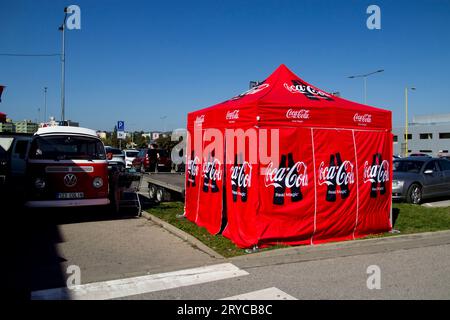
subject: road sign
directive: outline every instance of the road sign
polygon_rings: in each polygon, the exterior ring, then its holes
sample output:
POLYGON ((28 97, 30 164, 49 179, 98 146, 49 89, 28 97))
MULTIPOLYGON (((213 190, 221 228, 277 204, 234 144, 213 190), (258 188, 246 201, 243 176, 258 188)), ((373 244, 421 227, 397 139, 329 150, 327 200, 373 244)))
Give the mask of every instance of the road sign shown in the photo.
POLYGON ((118 121, 117 124, 117 131, 125 131, 125 128, 124 121, 118 121))
POLYGON ((126 139, 126 135, 124 131, 117 131, 117 139, 126 139))

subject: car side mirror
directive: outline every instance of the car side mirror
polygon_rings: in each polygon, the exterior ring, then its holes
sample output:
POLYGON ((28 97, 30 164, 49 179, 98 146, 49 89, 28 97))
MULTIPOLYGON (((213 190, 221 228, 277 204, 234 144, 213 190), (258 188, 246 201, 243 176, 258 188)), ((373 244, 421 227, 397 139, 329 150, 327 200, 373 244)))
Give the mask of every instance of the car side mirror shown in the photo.
POLYGON ((424 174, 432 174, 434 171, 430 169, 426 170, 425 169, 424 174))

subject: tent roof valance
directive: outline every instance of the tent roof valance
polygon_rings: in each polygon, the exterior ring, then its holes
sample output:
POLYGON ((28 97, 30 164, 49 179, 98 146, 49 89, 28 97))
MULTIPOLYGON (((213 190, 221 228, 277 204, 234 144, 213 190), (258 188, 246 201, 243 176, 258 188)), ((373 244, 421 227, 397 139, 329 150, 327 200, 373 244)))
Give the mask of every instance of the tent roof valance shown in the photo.
POLYGON ((196 124, 202 124, 203 128, 251 127, 257 125, 263 127, 290 127, 295 126, 314 127, 391 130, 391 111, 381 109, 353 102, 330 94, 304 81, 282 64, 265 80, 257 86, 239 95, 221 103, 188 114, 188 128, 192 128, 196 124))

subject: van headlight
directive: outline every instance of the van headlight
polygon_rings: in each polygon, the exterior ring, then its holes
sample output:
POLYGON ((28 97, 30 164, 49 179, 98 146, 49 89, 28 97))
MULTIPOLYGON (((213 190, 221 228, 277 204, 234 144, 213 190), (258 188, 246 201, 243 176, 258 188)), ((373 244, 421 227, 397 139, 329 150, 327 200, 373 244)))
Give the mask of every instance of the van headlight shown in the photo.
POLYGON ((96 188, 101 188, 103 185, 103 179, 101 177, 97 177, 95 178, 94 178, 93 182, 93 186, 96 188))
POLYGON ((44 179, 40 178, 36 178, 35 182, 34 183, 36 189, 44 189, 46 185, 46 183, 44 179))

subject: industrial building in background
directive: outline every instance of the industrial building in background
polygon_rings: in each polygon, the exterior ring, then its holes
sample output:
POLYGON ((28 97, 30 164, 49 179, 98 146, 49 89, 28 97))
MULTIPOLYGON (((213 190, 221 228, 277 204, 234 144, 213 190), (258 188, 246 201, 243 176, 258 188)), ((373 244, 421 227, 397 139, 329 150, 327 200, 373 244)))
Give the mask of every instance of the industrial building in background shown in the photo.
POLYGON ((432 156, 438 156, 449 155, 450 147, 450 113, 445 114, 435 114, 415 116, 414 115, 412 123, 409 122, 407 138, 405 135, 405 127, 397 127, 393 128, 394 140, 394 155, 405 156, 406 154, 406 138, 408 139, 408 147, 407 154, 409 155, 413 153, 423 153, 432 156))

